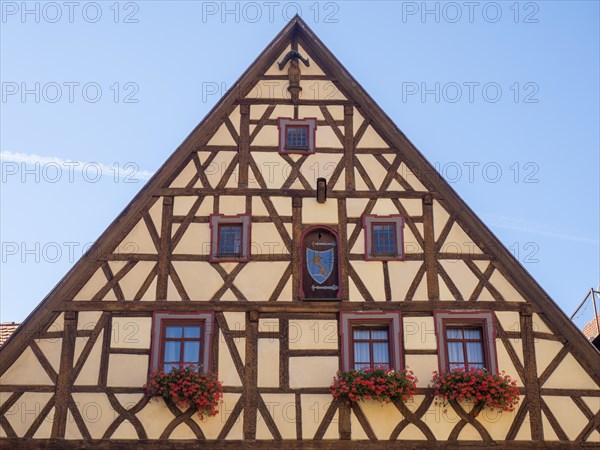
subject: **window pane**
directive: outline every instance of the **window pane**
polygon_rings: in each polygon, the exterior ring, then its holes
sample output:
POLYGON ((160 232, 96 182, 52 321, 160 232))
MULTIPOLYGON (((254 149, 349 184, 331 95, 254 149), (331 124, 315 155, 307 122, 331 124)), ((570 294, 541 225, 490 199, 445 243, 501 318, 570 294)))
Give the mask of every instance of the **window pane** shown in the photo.
POLYGON ((182 336, 182 327, 180 326, 167 326, 166 329, 166 337, 169 338, 181 338, 182 336))
POLYGON ((484 363, 483 350, 482 343, 478 342, 466 342, 467 354, 467 359, 470 364, 477 363, 484 363))
POLYGON ((219 254, 226 255, 241 255, 242 228, 241 225, 233 225, 223 225, 219 227, 219 254))
POLYGON ((187 363, 198 363, 200 354, 200 342, 196 341, 188 341, 184 343, 184 354, 183 361, 187 363))
POLYGON ((368 369, 370 368, 370 364, 364 364, 356 363, 354 366, 354 370, 363 370, 368 369))
POLYGON ((462 339, 462 329, 452 328, 447 328, 447 337, 450 339, 462 339))
POLYGON ((173 367, 177 367, 180 366, 176 363, 165 363, 163 367, 163 369, 165 372, 169 372, 173 367))
POLYGON ((465 329, 464 332, 464 338, 467 339, 480 340, 481 338, 481 329, 465 329))
POLYGON ((305 127, 297 127, 289 126, 285 128, 287 133, 286 142, 286 146, 291 147, 298 147, 303 148, 307 147, 307 133, 308 129, 305 127))
POLYGON ((377 224, 373 226, 373 253, 378 254, 391 255, 396 254, 396 250, 395 233, 396 229, 395 224, 377 224))
POLYGON ((180 341, 165 341, 165 347, 164 362, 171 362, 175 361, 176 362, 180 361, 180 341))
POLYGON ((485 368, 483 363, 469 363, 469 368, 478 368, 483 369, 485 368))
POLYGON ((457 369, 465 369, 465 364, 459 363, 455 364, 449 364, 449 367, 450 371, 457 369))
POLYGON ((368 340, 369 338, 369 330, 367 329, 354 329, 354 339, 368 340))
POLYGON ((448 359, 450 363, 460 362, 460 363, 464 362, 464 358, 463 347, 462 342, 449 342, 448 345, 448 359))
POLYGON ((378 340, 388 340, 388 331, 386 330, 372 330, 371 333, 371 339, 378 340))
POLYGON ((378 342, 374 342, 373 345, 373 362, 376 364, 389 364, 389 348, 388 343, 378 342))
POLYGON ((185 338, 199 338, 200 336, 200 326, 188 326, 184 327, 184 334, 183 334, 185 338))
POLYGON ((366 343, 360 342, 354 342, 354 361, 356 362, 367 363, 371 362, 369 352, 369 344, 365 342, 366 343))

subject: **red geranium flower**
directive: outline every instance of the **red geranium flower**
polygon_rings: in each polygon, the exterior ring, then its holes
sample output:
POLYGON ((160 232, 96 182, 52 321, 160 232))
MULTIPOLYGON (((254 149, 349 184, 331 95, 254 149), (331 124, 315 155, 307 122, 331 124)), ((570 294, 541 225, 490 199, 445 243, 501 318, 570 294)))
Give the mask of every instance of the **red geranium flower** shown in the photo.
POLYGON ((485 407, 502 411, 513 411, 520 399, 516 382, 503 372, 499 374, 491 374, 482 369, 456 369, 448 373, 442 374, 434 373, 432 387, 435 391, 436 403, 446 407, 450 402, 473 401, 474 406, 481 408, 485 407))
POLYGON ((400 371, 396 371, 385 368, 373 368, 373 369, 342 371, 339 370, 330 387, 330 391, 335 399, 342 399, 347 403, 352 403, 362 400, 374 399, 380 402, 407 401, 416 393, 416 379, 411 371, 406 370, 400 371))
POLYGON ((217 407, 222 400, 223 390, 221 383, 217 380, 217 373, 200 373, 195 365, 189 365, 184 367, 174 367, 167 373, 161 370, 153 373, 145 386, 148 396, 155 397, 162 397, 167 402, 181 407, 190 406, 195 408, 200 418, 213 416, 218 414, 217 407))

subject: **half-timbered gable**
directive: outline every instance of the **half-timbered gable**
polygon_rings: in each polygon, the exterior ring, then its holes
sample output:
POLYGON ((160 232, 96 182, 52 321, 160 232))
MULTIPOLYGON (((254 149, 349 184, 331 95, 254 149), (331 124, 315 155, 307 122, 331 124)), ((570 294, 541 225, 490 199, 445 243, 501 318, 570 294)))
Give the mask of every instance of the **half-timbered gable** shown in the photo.
POLYGON ((392 440, 431 448, 448 443, 526 447, 550 445, 567 448, 597 445, 600 439, 600 356, 547 295, 391 121, 298 16, 290 22, 178 148, 89 251, 59 283, 0 350, 0 435, 15 448, 78 448, 84 440, 104 448, 146 444, 149 448, 190 448, 203 440, 208 449, 232 446, 275 448, 281 444, 293 448, 346 448, 349 440, 361 441, 356 448, 374 448, 392 440), (433 370, 446 371, 457 362, 448 342, 478 348, 463 364, 508 372, 517 381, 522 400, 515 412, 478 414, 466 407, 454 406, 447 411, 434 403, 430 386, 433 370), (218 416, 200 421, 192 408, 185 410, 144 396, 148 372, 163 366, 189 362, 217 371, 225 392, 218 416), (418 394, 407 404, 361 402, 351 407, 333 400, 328 388, 337 370, 385 364, 396 369, 411 368, 418 378, 418 394))

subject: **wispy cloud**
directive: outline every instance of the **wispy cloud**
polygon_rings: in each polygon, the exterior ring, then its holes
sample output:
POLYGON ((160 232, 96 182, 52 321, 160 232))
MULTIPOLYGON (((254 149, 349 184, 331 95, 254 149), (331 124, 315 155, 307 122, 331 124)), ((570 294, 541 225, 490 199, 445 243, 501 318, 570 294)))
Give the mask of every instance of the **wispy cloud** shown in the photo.
POLYGON ((108 177, 114 179, 135 181, 136 180, 148 180, 153 176, 153 172, 144 170, 140 170, 138 164, 133 162, 106 164, 98 162, 80 161, 65 159, 53 156, 42 156, 35 154, 30 154, 6 151, 0 151, 0 161, 6 163, 12 163, 30 165, 42 167, 51 165, 58 170, 63 170, 69 173, 78 172, 88 176, 90 171, 94 171, 94 177, 108 177))
POLYGON ((583 236, 579 236, 561 232, 544 223, 534 222, 519 218, 486 213, 482 213, 481 216, 486 219, 486 223, 490 226, 505 229, 528 233, 550 237, 563 240, 592 244, 596 245, 600 245, 600 240, 590 238, 583 236))

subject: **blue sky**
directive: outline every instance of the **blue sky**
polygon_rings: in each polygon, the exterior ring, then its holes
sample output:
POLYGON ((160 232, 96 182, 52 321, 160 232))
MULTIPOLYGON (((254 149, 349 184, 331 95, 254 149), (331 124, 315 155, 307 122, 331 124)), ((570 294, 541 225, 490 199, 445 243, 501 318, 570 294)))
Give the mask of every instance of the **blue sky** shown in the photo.
POLYGON ((143 1, 114 3, 110 2, 41 3, 2 2, 0 75, 2 83, 0 149, 2 153, 0 320, 22 321, 100 234, 216 102, 220 91, 229 87, 297 11, 386 112, 566 312, 571 313, 588 289, 599 284, 599 76, 599 2, 476 2, 470 7, 462 2, 248 2, 244 3, 143 1))

